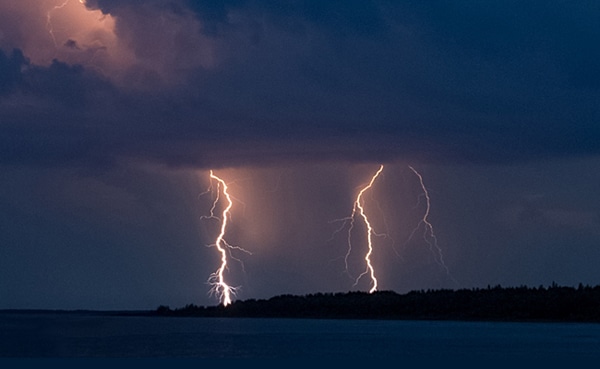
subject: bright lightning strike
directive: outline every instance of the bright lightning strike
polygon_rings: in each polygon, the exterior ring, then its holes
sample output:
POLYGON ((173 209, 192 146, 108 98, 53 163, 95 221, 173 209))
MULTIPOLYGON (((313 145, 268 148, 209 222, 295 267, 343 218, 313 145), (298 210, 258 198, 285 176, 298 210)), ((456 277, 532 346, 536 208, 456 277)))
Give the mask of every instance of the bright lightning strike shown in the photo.
MULTIPOLYGON (((349 265, 348 261, 353 250, 352 235, 355 225, 356 219, 359 215, 365 225, 367 233, 367 251, 364 257, 366 264, 366 268, 355 280, 355 287, 363 276, 370 275, 371 287, 369 293, 377 292, 378 282, 373 264, 371 258, 374 250, 373 241, 373 236, 384 236, 389 238, 389 235, 376 233, 366 212, 364 198, 367 192, 372 189, 375 182, 385 168, 381 164, 379 168, 371 178, 370 182, 360 189, 355 199, 351 215, 345 218, 335 220, 334 222, 343 221, 342 226, 335 231, 334 234, 339 232, 344 229, 347 224, 349 224, 348 229, 347 240, 348 248, 344 258, 346 270, 349 275, 349 265)), ((409 165, 409 168, 418 178, 422 193, 419 197, 419 201, 417 205, 421 204, 421 199, 425 198, 425 210, 423 215, 419 219, 418 225, 412 230, 406 242, 409 242, 420 229, 423 229, 423 239, 427 243, 436 263, 442 267, 453 282, 457 285, 460 285, 452 276, 444 260, 444 256, 442 250, 439 246, 437 237, 434 231, 433 226, 429 219, 431 207, 431 200, 428 189, 425 185, 422 175, 413 167, 409 165)))
MULTIPOLYGON (((370 293, 376 292, 378 285, 378 281, 375 274, 375 270, 372 263, 371 258, 373 251, 373 235, 378 235, 374 232, 373 228, 365 211, 363 196, 373 185, 378 176, 382 173, 384 166, 382 164, 377 171, 372 177, 369 183, 360 190, 354 202, 353 208, 350 216, 343 219, 344 223, 349 222, 348 235, 348 249, 345 257, 346 271, 348 271, 348 259, 352 250, 352 232, 357 214, 361 217, 367 230, 367 252, 365 255, 364 259, 366 263, 366 268, 356 279, 354 285, 358 284, 359 280, 364 276, 368 274, 371 280, 371 288, 369 292, 370 293)), ((338 231, 339 231, 345 226, 343 225, 338 231)))
POLYGON ((372 293, 377 290, 377 280, 375 276, 375 272, 370 258, 373 250, 372 239, 373 231, 372 227, 364 210, 362 202, 362 197, 365 191, 371 188, 374 182, 379 175, 383 170, 384 166, 382 164, 379 169, 372 178, 368 185, 360 191, 354 204, 353 213, 354 215, 356 208, 358 208, 366 226, 368 231, 367 235, 368 251, 365 255, 365 260, 367 264, 367 270, 357 277, 357 282, 365 274, 369 273, 371 278, 372 284, 371 290, 368 292, 372 293))
POLYGON ((239 247, 230 245, 225 239, 225 235, 229 219, 231 215, 230 211, 233 206, 233 201, 231 196, 228 191, 228 187, 225 181, 219 177, 211 170, 210 173, 211 183, 214 179, 217 183, 217 193, 210 211, 210 216, 204 218, 217 219, 221 221, 220 231, 213 245, 218 249, 221 257, 221 265, 215 272, 210 275, 208 283, 212 286, 210 292, 216 295, 224 306, 231 304, 232 298, 235 294, 236 288, 227 284, 225 280, 225 272, 228 268, 228 258, 231 249, 236 249, 248 253, 249 252, 239 247), (217 207, 221 201, 221 193, 224 198, 225 204, 222 208, 221 215, 216 217, 215 212, 217 207))

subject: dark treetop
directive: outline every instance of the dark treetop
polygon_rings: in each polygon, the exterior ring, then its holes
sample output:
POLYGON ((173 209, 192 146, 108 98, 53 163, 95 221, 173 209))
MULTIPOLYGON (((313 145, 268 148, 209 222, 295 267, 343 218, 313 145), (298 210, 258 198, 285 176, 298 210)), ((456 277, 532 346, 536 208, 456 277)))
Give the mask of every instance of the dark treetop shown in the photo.
POLYGON ((252 299, 236 301, 227 306, 220 305, 207 307, 188 305, 182 308, 172 309, 166 306, 159 306, 151 315, 168 316, 229 317, 311 318, 344 319, 396 319, 461 320, 526 321, 559 321, 600 322, 600 286, 593 287, 580 285, 576 288, 570 287, 561 287, 554 284, 547 288, 514 287, 506 288, 499 286, 477 289, 411 291, 405 294, 399 294, 392 291, 379 291, 371 294, 364 292, 332 293, 318 293, 301 296, 289 295, 281 295, 265 300, 252 299))

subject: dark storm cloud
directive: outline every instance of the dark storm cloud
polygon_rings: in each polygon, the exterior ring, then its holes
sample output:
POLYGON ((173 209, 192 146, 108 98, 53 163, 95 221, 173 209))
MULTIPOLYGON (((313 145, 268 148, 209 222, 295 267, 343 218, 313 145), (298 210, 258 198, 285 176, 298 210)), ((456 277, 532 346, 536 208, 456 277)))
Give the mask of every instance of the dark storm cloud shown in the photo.
POLYGON ((49 156, 59 161, 106 161, 118 157, 152 159, 175 165, 237 165, 269 161, 319 159, 388 160, 399 158, 458 161, 512 161, 555 156, 598 154, 600 74, 596 67, 600 57, 597 45, 600 40, 599 6, 593 3, 531 2, 460 2, 314 1, 283 2, 269 1, 124 1, 98 0, 86 4, 116 18, 116 36, 127 41, 137 60, 119 76, 120 82, 90 68, 56 61, 48 66, 29 65, 19 51, 0 53, 2 138, 11 144, 3 146, 2 161, 47 162, 49 156))
POLYGON ((21 70, 27 63, 27 61, 20 50, 13 50, 12 53, 7 54, 2 50, 0 50, 0 95, 11 93, 21 82, 22 77, 21 70))
POLYGON ((3 89, 10 92, 0 96, 1 107, 0 112, 2 119, 0 141, 0 161, 4 164, 48 164, 57 165, 70 164, 80 161, 106 161, 111 153, 101 152, 102 138, 97 136, 101 128, 92 117, 98 105, 94 100, 109 96, 114 91, 109 83, 101 77, 87 71, 82 66, 71 66, 55 60, 49 67, 41 67, 33 65, 23 56, 20 50, 14 50, 10 59, 0 53, 0 63, 8 65, 0 70, 3 89), (3 58, 9 62, 2 62, 3 58))
POLYGON ((202 20, 210 25, 223 24, 228 22, 227 16, 230 12, 239 11, 250 11, 255 14, 269 17, 271 21, 280 26, 290 26, 303 27, 302 22, 310 23, 337 35, 372 35, 383 29, 384 23, 377 4, 369 1, 351 0, 338 0, 328 1, 308 0, 296 2, 231 0, 222 2, 192 1, 187 1, 186 4, 195 11, 202 20))

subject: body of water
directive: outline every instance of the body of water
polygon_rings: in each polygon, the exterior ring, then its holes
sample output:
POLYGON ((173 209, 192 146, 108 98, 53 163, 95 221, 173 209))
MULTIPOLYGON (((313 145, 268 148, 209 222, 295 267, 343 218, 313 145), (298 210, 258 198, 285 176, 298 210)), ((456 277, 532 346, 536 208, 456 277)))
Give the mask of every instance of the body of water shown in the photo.
POLYGON ((564 360, 577 359, 600 360, 600 324, 560 323, 457 322, 451 321, 347 320, 219 318, 126 317, 77 314, 33 314, 3 313, 0 317, 0 358, 264 358, 375 358, 420 360, 440 358, 525 359, 564 360))

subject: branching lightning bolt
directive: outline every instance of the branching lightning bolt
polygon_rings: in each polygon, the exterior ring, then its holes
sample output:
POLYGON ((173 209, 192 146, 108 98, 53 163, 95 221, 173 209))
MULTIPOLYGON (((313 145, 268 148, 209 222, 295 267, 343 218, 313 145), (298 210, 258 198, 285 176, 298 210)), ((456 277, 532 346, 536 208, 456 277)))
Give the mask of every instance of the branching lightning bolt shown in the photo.
MULTIPOLYGON (((373 244, 373 236, 384 236, 390 238, 388 234, 380 234, 376 233, 366 212, 364 204, 364 198, 366 194, 373 186, 377 179, 383 171, 384 166, 380 165, 379 169, 371 178, 370 182, 360 189, 355 199, 351 215, 345 218, 335 220, 334 222, 343 221, 342 226, 337 229, 334 233, 335 234, 343 230, 347 224, 349 224, 347 236, 347 240, 348 248, 344 258, 346 268, 345 271, 350 275, 348 261, 353 250, 352 239, 352 234, 355 224, 356 217, 359 215, 364 223, 367 231, 367 245, 368 249, 364 257, 366 264, 366 268, 355 280, 354 287, 358 284, 359 280, 366 275, 369 275, 371 280, 371 288, 369 293, 373 293, 377 290, 378 284, 374 267, 371 260, 374 249, 373 244)), ((442 250, 439 246, 437 237, 434 231, 433 226, 429 219, 431 208, 431 200, 428 189, 425 185, 422 175, 413 167, 409 165, 409 169, 418 177, 420 187, 422 191, 417 206, 421 203, 421 199, 425 198, 425 209, 424 213, 419 220, 418 224, 411 232, 406 242, 408 243, 420 229, 423 229, 423 239, 427 243, 436 263, 440 265, 453 282, 457 285, 459 284, 450 273, 449 269, 444 260, 444 256, 442 250)))
POLYGON ((366 191, 371 188, 374 182, 383 170, 384 166, 382 164, 378 170, 372 178, 368 185, 361 190, 358 195, 354 204, 353 211, 353 216, 357 208, 359 209, 361 217, 362 217, 367 228, 367 238, 368 250, 365 256, 365 260, 367 265, 367 269, 357 277, 355 285, 361 277, 369 272, 371 278, 372 284, 371 290, 368 292, 372 293, 376 291, 377 289, 378 282, 375 275, 375 271, 370 258, 373 251, 372 238, 373 233, 373 229, 369 221, 364 209, 362 202, 362 197, 365 192, 366 191))
POLYGON ((431 206, 431 201, 428 190, 424 183, 422 175, 415 169, 411 166, 408 168, 416 175, 419 180, 420 186, 423 192, 423 196, 426 201, 425 211, 417 226, 413 230, 409 236, 407 242, 411 240, 418 229, 424 224, 424 230, 423 237, 426 243, 428 244, 436 262, 438 264, 445 270, 447 275, 456 283, 459 283, 451 276, 449 269, 445 263, 442 249, 439 247, 437 238, 434 232, 432 223, 428 220, 431 206))
POLYGON ((373 228, 365 211, 363 200, 364 194, 370 189, 371 189, 375 181, 383 170, 384 166, 381 164, 377 171, 372 177, 369 183, 360 190, 354 202, 353 208, 350 216, 346 218, 341 219, 344 223, 341 228, 336 231, 336 233, 342 230, 347 221, 349 222, 348 235, 347 239, 348 245, 348 249, 344 259, 346 267, 346 272, 348 272, 348 260, 352 250, 352 232, 357 214, 362 218, 367 230, 367 252, 364 257, 366 264, 366 268, 355 280, 355 287, 362 277, 368 274, 371 280, 371 288, 369 292, 370 293, 376 292, 378 285, 378 281, 375 274, 375 270, 371 261, 371 257, 373 250, 373 242, 372 237, 379 234, 374 232, 373 228))
POLYGON ((211 183, 214 179, 217 183, 217 194, 210 210, 210 216, 202 217, 220 220, 221 224, 219 233, 213 245, 218 249, 221 257, 221 265, 215 272, 210 275, 208 282, 211 286, 210 293, 216 295, 224 306, 231 304, 232 298, 235 294, 237 288, 231 286, 226 283, 224 274, 228 267, 228 256, 233 258, 230 254, 230 249, 236 249, 250 254, 249 252, 240 247, 230 245, 225 239, 225 235, 229 219, 231 215, 230 211, 233 206, 233 201, 231 196, 228 191, 228 187, 225 181, 219 177, 211 170, 210 173, 211 183), (214 214, 221 199, 221 192, 224 197, 225 205, 222 209, 220 218, 214 214))

